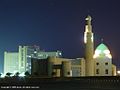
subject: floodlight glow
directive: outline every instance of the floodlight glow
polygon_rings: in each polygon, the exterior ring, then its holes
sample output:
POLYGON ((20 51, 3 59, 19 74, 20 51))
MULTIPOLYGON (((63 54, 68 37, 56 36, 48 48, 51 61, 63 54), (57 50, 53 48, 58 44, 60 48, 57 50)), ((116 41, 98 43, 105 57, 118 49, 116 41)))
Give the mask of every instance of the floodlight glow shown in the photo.
POLYGON ((92 34, 91 30, 88 29, 88 26, 86 26, 86 29, 84 35, 84 43, 87 43, 87 35, 89 32, 92 36, 91 35, 91 40, 93 43, 93 32, 92 34))
POLYGON ((95 58, 99 56, 101 52, 101 50, 95 50, 95 54, 94 54, 93 58, 95 58))
POLYGON ((120 70, 118 70, 117 73, 120 74, 120 70))
POLYGON ((32 58, 30 57, 32 56, 28 55, 29 58, 32 58))
POLYGON ((88 25, 86 25, 85 33, 89 32, 88 27, 88 25))
POLYGON ((4 78, 5 76, 5 74, 1 73, 2 74, 1 77, 4 78))
POLYGON ((111 54, 107 54, 105 55, 109 58, 112 58, 112 55, 111 54))
POLYGON ((95 50, 95 54, 98 55, 101 53, 101 50, 95 50))
POLYGON ((107 50, 102 51, 106 54, 110 54, 110 52, 111 51, 107 50))
POLYGON ((10 76, 11 76, 11 77, 15 75, 13 72, 10 76))
POLYGON ((37 51, 34 51, 34 53, 37 53, 37 51))
POLYGON ((99 54, 94 54, 93 58, 95 58, 99 57, 99 54))
POLYGON ((88 15, 87 18, 84 19, 87 20, 91 21, 92 20, 91 16, 88 15))
POLYGON ((93 35, 92 33, 91 41, 93 42, 93 35))
POLYGON ((60 55, 62 55, 61 51, 59 54, 60 55))
POLYGON ((26 72, 22 72, 19 76, 24 77, 26 75, 24 73, 26 72))
POLYGON ((86 33, 87 34, 85 31, 84 38, 84 43, 87 43, 87 38, 85 37, 87 37, 86 33))

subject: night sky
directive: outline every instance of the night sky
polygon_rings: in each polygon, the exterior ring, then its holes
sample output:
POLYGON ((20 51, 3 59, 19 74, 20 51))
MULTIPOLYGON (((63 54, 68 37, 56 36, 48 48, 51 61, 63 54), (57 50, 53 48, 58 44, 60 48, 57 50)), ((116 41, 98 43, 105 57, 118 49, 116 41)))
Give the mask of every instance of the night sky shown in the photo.
POLYGON ((107 45, 111 52, 113 57, 113 63, 120 67, 120 38, 119 40, 120 34, 120 0, 0 0, 0 68, 3 69, 3 56, 4 51, 17 51, 19 45, 36 45, 40 46, 41 49, 47 51, 54 51, 58 50, 62 51, 63 55, 63 57, 70 58, 84 57, 84 48, 83 37, 85 22, 85 18, 88 14, 92 16, 92 21, 94 36, 95 43, 95 47, 99 44, 101 43, 101 38, 105 39, 104 40, 103 42, 107 45))

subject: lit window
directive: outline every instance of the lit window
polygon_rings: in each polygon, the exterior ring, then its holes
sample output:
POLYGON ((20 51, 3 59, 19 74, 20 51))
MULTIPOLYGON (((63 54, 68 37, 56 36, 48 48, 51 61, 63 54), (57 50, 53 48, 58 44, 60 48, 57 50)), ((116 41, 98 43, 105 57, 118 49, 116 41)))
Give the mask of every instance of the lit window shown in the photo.
POLYGON ((62 55, 61 51, 59 54, 60 55, 62 55))
POLYGON ((37 53, 37 51, 34 51, 34 53, 37 53))

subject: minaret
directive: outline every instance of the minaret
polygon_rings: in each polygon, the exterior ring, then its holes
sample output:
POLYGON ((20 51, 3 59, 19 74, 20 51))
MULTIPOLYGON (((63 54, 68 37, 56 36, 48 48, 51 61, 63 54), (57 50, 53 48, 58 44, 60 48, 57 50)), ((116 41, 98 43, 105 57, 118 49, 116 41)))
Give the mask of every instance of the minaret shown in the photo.
POLYGON ((92 29, 91 20, 91 16, 88 15, 85 20, 86 20, 85 30, 84 35, 85 51, 85 61, 86 59, 85 64, 85 68, 86 76, 94 76, 94 62, 93 58, 94 50, 94 45, 93 36, 92 29))

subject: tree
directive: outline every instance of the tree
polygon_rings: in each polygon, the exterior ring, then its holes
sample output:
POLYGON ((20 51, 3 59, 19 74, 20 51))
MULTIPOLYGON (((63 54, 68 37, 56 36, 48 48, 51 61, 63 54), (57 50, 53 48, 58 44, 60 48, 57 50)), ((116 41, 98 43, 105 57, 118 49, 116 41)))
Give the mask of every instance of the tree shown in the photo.
POLYGON ((14 76, 19 76, 21 74, 18 72, 16 72, 14 76))
POLYGON ((8 72, 7 74, 6 72, 6 76, 11 77, 9 76, 13 73, 8 72))
POLYGON ((27 77, 31 75, 30 74, 27 70, 25 73, 26 78, 27 77))
POLYGON ((2 74, 1 72, 0 75, 0 79, 2 75, 2 74))

